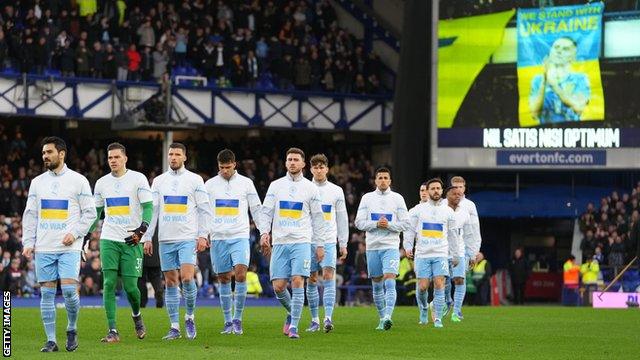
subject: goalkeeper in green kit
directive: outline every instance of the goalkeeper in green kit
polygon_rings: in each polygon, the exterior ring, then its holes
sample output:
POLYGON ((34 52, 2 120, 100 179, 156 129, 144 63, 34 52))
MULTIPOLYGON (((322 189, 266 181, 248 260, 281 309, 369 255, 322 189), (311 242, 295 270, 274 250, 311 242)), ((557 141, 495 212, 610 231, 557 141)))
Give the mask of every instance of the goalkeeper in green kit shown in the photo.
MULTIPOLYGON (((143 250, 139 241, 147 229, 152 217, 153 207, 152 195, 147 178, 142 173, 126 169, 127 156, 125 147, 118 143, 113 143, 108 146, 108 162, 111 172, 98 180, 95 185, 94 196, 99 219, 104 210, 105 215, 100 238, 100 253, 103 275, 103 301, 108 323, 108 333, 101 341, 107 343, 115 343, 121 341, 116 325, 116 301, 115 294, 118 276, 122 279, 123 286, 132 309, 132 316, 137 337, 142 340, 147 333, 140 312, 140 293, 137 284, 142 272, 143 250)), ((97 219, 91 229, 95 230, 97 219)))

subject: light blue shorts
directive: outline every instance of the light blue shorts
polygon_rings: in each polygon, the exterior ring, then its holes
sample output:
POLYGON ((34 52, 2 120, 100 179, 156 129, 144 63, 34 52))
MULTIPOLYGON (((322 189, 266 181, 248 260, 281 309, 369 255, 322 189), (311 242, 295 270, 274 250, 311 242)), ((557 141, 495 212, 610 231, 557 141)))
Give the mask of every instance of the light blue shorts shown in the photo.
POLYGON ((59 279, 71 279, 78 280, 81 261, 81 251, 69 251, 67 252, 62 252, 48 253, 36 252, 35 257, 36 277, 38 282, 44 282, 55 281, 59 279))
POLYGON ((159 243, 159 248, 161 268, 162 271, 167 271, 179 269, 182 264, 189 264, 196 265, 196 240, 184 240, 186 241, 162 242, 159 243))
POLYGON ((210 254, 215 273, 218 274, 230 272, 238 264, 248 266, 250 258, 250 248, 249 239, 232 239, 230 240, 213 240, 210 254))
POLYGON ((280 279, 289 279, 293 276, 300 276, 309 277, 310 273, 310 266, 311 262, 310 255, 310 245, 307 243, 297 243, 295 244, 281 244, 275 245, 274 244, 270 262, 270 276, 271 280, 280 279))
POLYGON ((468 260, 468 258, 464 257, 459 257, 458 259, 459 261, 457 266, 453 266, 452 260, 451 259, 449 260, 450 276, 453 278, 457 277, 465 279, 466 275, 468 260))
POLYGON ((337 253, 337 244, 333 243, 329 244, 325 244, 324 248, 325 250, 325 255, 322 261, 320 262, 317 261, 316 252, 316 245, 311 245, 311 267, 310 272, 316 272, 320 271, 326 267, 333 268, 335 271, 337 259, 336 257, 337 253))
POLYGON ((436 257, 434 258, 417 258, 415 261, 415 271, 417 278, 427 278, 431 279, 436 276, 449 276, 449 265, 447 257, 436 257))
POLYGON ((385 249, 383 250, 367 250, 366 253, 368 274, 370 278, 383 276, 385 274, 398 274, 398 272, 400 257, 399 249, 385 249))

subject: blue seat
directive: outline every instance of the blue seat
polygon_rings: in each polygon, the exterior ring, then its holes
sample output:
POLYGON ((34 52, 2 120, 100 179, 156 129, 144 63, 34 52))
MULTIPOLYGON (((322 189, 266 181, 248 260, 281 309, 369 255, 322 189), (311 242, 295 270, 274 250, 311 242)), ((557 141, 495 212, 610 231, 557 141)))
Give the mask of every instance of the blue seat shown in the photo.
POLYGON ((8 75, 15 75, 19 74, 19 71, 16 69, 10 66, 8 66, 3 70, 3 74, 4 73, 8 75))
POLYGON ((61 72, 60 70, 47 68, 46 70, 45 68, 44 75, 47 76, 61 76, 61 72))
POLYGON ((173 70, 173 75, 175 76, 184 75, 182 76, 187 75, 187 69, 184 67, 174 67, 173 70))
POLYGON ((198 76, 199 74, 197 69, 190 66, 188 67, 187 68, 187 75, 192 76, 198 76))

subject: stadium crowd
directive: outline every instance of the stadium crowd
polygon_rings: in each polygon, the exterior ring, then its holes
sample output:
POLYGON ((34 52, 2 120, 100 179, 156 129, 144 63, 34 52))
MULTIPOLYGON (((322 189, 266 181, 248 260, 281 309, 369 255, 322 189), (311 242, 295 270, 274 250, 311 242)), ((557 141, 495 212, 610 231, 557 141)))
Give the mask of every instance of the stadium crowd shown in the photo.
POLYGON ((0 17, 0 70, 9 73, 28 73, 69 77, 86 77, 135 81, 160 81, 166 72, 176 75, 204 76, 218 87, 241 87, 289 90, 293 89, 365 94, 381 93, 385 91, 379 82, 383 66, 376 53, 365 51, 363 44, 351 34, 338 26, 336 14, 328 0, 249 0, 239 1, 219 0, 171 1, 76 0, 36 1, 4 3, 0 17))
POLYGON ((584 236, 581 242, 581 246, 583 261, 593 258, 601 265, 606 265, 618 269, 625 265, 635 256, 640 240, 640 181, 631 192, 620 195, 617 191, 613 191, 610 195, 601 199, 598 209, 593 203, 589 203, 585 212, 580 217, 579 221, 580 229, 584 236))
MULTIPOLYGON (((2 184, 0 191, 0 246, 3 258, 0 267, 0 280, 2 287, 10 289, 19 295, 28 296, 37 291, 33 261, 27 261, 21 254, 21 217, 26 201, 30 180, 41 173, 43 169, 39 146, 31 146, 39 143, 41 139, 36 137, 25 139, 20 127, 6 128, 0 124, 0 177, 2 184)), ((336 143, 328 144, 317 141, 305 145, 308 156, 318 152, 324 152, 330 160, 329 179, 344 188, 350 224, 349 255, 345 261, 339 261, 337 267, 338 285, 368 285, 364 240, 364 234, 356 229, 353 223, 361 195, 374 188, 373 180, 374 166, 369 160, 371 154, 336 143)), ((284 175, 285 171, 283 155, 287 148, 301 143, 292 137, 262 137, 256 140, 250 138, 231 143, 221 137, 210 141, 185 141, 188 147, 187 167, 196 171, 206 180, 217 173, 217 164, 214 156, 204 154, 214 154, 222 148, 231 148, 237 155, 239 172, 253 180, 262 200, 271 181, 284 175)), ((106 162, 106 147, 109 141, 91 141, 75 138, 69 140, 68 166, 84 174, 93 186, 97 180, 109 171, 106 162)), ((128 167, 148 175, 150 181, 161 172, 161 141, 151 140, 124 143, 128 148, 128 167)), ((102 283, 99 254, 99 231, 95 231, 92 236, 86 261, 81 269, 82 295, 100 294, 102 283)), ((252 254, 250 267, 259 275, 266 295, 270 290, 268 283, 268 261, 260 254, 258 235, 255 230, 251 237, 252 254)), ((199 256, 199 278, 203 295, 210 295, 214 290, 215 280, 208 252, 199 256)), ((351 300, 355 302, 371 301, 365 294, 352 294, 351 300)), ((419 201, 416 189, 416 199, 407 199, 407 205, 411 207, 419 201)), ((408 264, 408 270, 403 272, 403 280, 412 268, 405 257, 402 261, 408 264)), ((346 290, 342 301, 347 300, 346 290)))

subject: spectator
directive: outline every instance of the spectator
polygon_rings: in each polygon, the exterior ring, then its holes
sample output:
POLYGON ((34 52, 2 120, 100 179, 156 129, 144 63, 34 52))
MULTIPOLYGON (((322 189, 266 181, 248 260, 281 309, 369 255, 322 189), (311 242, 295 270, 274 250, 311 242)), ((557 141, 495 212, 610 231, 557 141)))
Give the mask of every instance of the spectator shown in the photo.
POLYGON ((100 294, 99 286, 95 283, 93 278, 91 277, 85 277, 81 284, 80 289, 80 295, 83 296, 95 296, 100 294))
POLYGON ((25 284, 25 279, 23 271, 20 268, 20 258, 13 258, 10 262, 9 268, 5 270, 5 280, 4 278, 5 289, 9 291, 13 294, 17 296, 22 296, 22 291, 25 284))
POLYGON ((187 31, 184 27, 179 27, 177 35, 176 33, 175 38, 176 44, 174 49, 175 61, 177 66, 185 66, 186 55, 187 51, 187 44, 188 42, 187 31))
POLYGON ((167 52, 161 43, 158 43, 153 54, 153 77, 157 82, 161 81, 163 76, 167 70, 167 66, 169 62, 169 56, 167 52))
POLYGON ((36 277, 34 261, 32 260, 27 262, 27 267, 24 277, 23 296, 31 296, 36 294, 36 290, 40 291, 39 290, 39 284, 36 277))
POLYGON ((216 65, 218 52, 214 46, 213 42, 209 40, 204 45, 199 56, 203 73, 208 79, 212 79, 216 77, 216 65))
POLYGON ((140 54, 141 58, 139 73, 140 71, 140 79, 144 81, 148 81, 152 80, 152 74, 154 66, 153 57, 151 50, 151 47, 144 47, 142 53, 140 54))
POLYGON ((514 255, 509 266, 509 272, 511 279, 513 294, 513 302, 517 305, 524 305, 524 299, 525 287, 528 276, 529 270, 527 262, 523 255, 523 250, 519 248, 514 251, 514 255))
POLYGON ((136 81, 140 80, 140 72, 139 74, 140 69, 141 57, 140 53, 138 52, 135 44, 131 44, 126 54, 128 60, 128 64, 127 68, 128 72, 127 79, 131 81, 136 81))
POLYGON ((279 89, 284 90, 290 90, 292 86, 293 77, 294 71, 294 65, 292 60, 292 56, 289 54, 284 55, 284 59, 279 62, 278 70, 279 84, 279 89))
MULTIPOLYGON (((116 54, 115 50, 111 44, 107 44, 104 56, 104 62, 103 77, 107 79, 117 79, 120 71, 118 60, 122 58, 116 54)), ((127 74, 124 74, 125 79, 127 74)))
POLYGON ((614 268, 616 273, 618 272, 618 268, 622 267, 625 263, 625 257, 624 255, 626 250, 621 237, 616 234, 614 238, 614 242, 610 246, 608 258, 608 265, 614 268))
POLYGON ((99 41, 95 41, 93 45, 93 50, 91 60, 91 65, 90 65, 92 76, 95 78, 103 78, 104 65, 105 61, 104 53, 102 45, 99 41))
POLYGON ((474 305, 486 305, 489 303, 490 295, 490 278, 492 274, 491 265, 484 257, 484 253, 479 252, 476 258, 477 261, 472 270, 472 280, 474 285, 477 290, 475 294, 474 305))
POLYGON ((153 48, 156 43, 155 36, 155 32, 151 24, 151 18, 147 17, 144 22, 137 30, 137 34, 139 38, 138 44, 141 48, 146 47, 153 48))
POLYGON ((247 56, 246 62, 247 76, 248 82, 247 84, 249 88, 255 88, 259 77, 259 65, 258 60, 255 56, 253 51, 249 50, 247 56))
POLYGON ((215 74, 216 78, 220 78, 225 76, 226 59, 226 55, 224 47, 222 43, 218 43, 216 47, 215 55, 215 74))
POLYGON ((58 53, 62 75, 66 77, 71 77, 75 76, 74 70, 75 66, 75 53, 71 47, 71 41, 69 38, 65 38, 62 46, 59 50, 58 53))
POLYGON ((581 242, 580 248, 582 252, 582 257, 584 260, 587 256, 587 254, 593 254, 597 245, 597 243, 592 230, 587 230, 586 233, 581 242))
POLYGON ((242 62, 240 55, 236 53, 231 59, 232 63, 231 81, 234 86, 238 87, 242 87, 246 86, 246 77, 245 68, 242 62))
POLYGON ((91 74, 91 65, 92 55, 90 51, 86 48, 84 40, 80 40, 77 48, 75 52, 76 61, 76 65, 77 75, 80 77, 89 77, 91 74))

